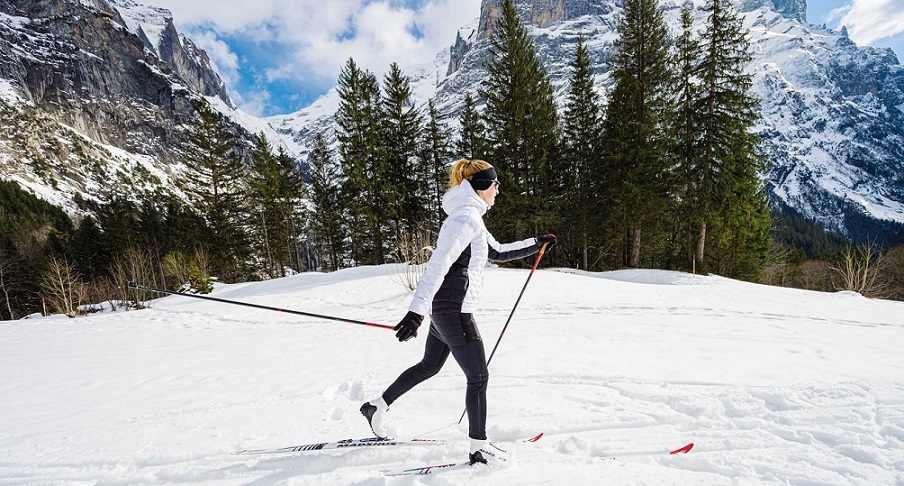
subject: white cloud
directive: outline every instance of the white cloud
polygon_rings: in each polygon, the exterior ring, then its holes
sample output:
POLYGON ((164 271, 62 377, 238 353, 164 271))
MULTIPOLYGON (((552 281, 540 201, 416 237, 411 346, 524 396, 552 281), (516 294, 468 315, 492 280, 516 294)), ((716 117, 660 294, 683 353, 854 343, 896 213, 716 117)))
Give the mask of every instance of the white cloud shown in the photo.
POLYGON ((245 112, 258 117, 265 116, 273 108, 271 105, 271 97, 269 93, 265 91, 259 91, 251 93, 239 94, 234 101, 238 107, 245 112))
MULTIPOLYGON (((282 49, 273 51, 260 70, 267 81, 291 81, 322 93, 335 84, 340 70, 350 56, 361 66, 381 76, 393 61, 404 66, 431 61, 441 49, 452 45, 458 28, 478 16, 481 0, 312 0, 156 0, 138 0, 171 10, 178 29, 185 31, 207 52, 233 92, 240 74, 239 59, 221 39, 225 36, 251 41, 265 41, 282 49)), ((255 63, 259 60, 242 58, 241 62, 255 63)))
POLYGON ((219 39, 215 33, 210 31, 196 30, 191 30, 185 33, 200 47, 207 52, 214 67, 226 83, 230 86, 234 86, 239 78, 239 61, 238 56, 234 53, 226 43, 219 39))
POLYGON ((850 11, 851 7, 849 4, 845 6, 833 9, 826 15, 824 20, 829 23, 833 23, 838 21, 846 15, 850 11))
POLYGON ((850 37, 858 43, 869 44, 877 40, 893 36, 904 32, 904 3, 900 0, 853 0, 846 14, 841 19, 840 23, 847 27, 850 37))

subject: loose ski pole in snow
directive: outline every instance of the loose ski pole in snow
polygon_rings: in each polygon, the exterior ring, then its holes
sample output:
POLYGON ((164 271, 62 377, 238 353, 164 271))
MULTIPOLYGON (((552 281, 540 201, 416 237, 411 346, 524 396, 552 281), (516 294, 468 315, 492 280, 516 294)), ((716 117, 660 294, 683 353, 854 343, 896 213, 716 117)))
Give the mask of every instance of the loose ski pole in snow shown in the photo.
POLYGON ((249 303, 212 297, 178 292, 161 289, 152 288, 139 285, 133 281, 129 281, 129 288, 151 291, 159 293, 183 296, 206 300, 238 305, 304 316, 355 324, 388 329, 392 330, 393 326, 349 319, 299 311, 279 308, 249 303))
MULTIPOLYGON (((545 252, 548 243, 544 243, 537 256, 535 263, 532 268, 523 287, 522 288, 499 337, 487 361, 487 367, 488 367, 512 318, 531 278, 539 264, 540 261, 545 252)), ((460 424, 465 416, 467 409, 464 410, 458 422, 460 424)))

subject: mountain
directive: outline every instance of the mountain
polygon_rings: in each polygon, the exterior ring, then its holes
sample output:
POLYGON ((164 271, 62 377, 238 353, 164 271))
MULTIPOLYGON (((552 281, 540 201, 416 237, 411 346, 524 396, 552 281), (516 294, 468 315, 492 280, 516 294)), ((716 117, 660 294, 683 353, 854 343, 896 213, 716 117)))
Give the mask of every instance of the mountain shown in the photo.
MULTIPOLYGON (((0 0, 0 177, 16 181, 73 214, 78 212, 74 198, 102 199, 115 195, 181 193, 173 181, 182 170, 182 133, 191 119, 191 102, 203 96, 232 121, 234 132, 247 142, 252 133, 264 132, 274 146, 282 146, 303 161, 318 132, 331 137, 339 97, 335 88, 308 107, 292 114, 260 119, 237 110, 204 51, 175 29, 171 13, 164 9, 144 6, 131 0, 0 0)), ((772 167, 766 175, 773 208, 790 211, 860 241, 870 239, 888 245, 904 242, 904 69, 891 50, 857 46, 846 34, 807 23, 804 0, 738 0, 750 33, 754 59, 749 66, 763 117, 757 128, 772 167)), ((518 10, 550 75, 560 105, 564 103, 576 39, 581 33, 590 49, 599 89, 604 98, 611 84, 607 64, 622 3, 618 0, 517 0, 518 10)), ((460 28, 456 39, 430 62, 403 68, 412 79, 415 101, 424 105, 432 97, 454 128, 466 93, 475 94, 485 75, 489 39, 502 0, 483 0, 479 17, 460 28)), ((665 0, 660 3, 675 32, 681 6, 695 7, 697 26, 703 28, 702 0, 665 0)))
MULTIPOLYGON (((762 119, 756 129, 763 140, 762 148, 772 165, 766 177, 773 208, 792 210, 828 228, 858 240, 873 239, 881 244, 904 243, 904 68, 891 50, 857 46, 843 30, 839 32, 808 23, 804 0, 742 0, 735 3, 743 15, 755 57, 748 68, 754 77, 754 93, 761 101, 762 119)), ((603 99, 611 83, 606 62, 609 57, 622 2, 614 0, 516 0, 517 9, 551 78, 559 103, 564 104, 577 37, 584 34, 603 99)), ((465 93, 475 94, 482 79, 494 20, 501 14, 501 0, 483 0, 479 18, 460 29, 453 46, 439 54, 432 63, 405 68, 415 87, 418 104, 434 98, 439 109, 448 116, 449 125, 456 126, 465 93)), ((333 90, 312 105, 291 115, 267 119, 279 131, 303 147, 311 147, 314 134, 324 132, 331 136, 333 116, 339 95, 333 90)), ((680 9, 685 5, 694 7, 697 30, 702 30, 704 0, 682 1, 666 0, 659 2, 674 33, 678 33, 680 9)))
POLYGON ((79 212, 73 203, 76 196, 100 201, 116 195, 132 198, 141 193, 148 195, 167 193, 183 197, 174 180, 185 169, 181 157, 184 144, 183 133, 193 118, 192 103, 203 96, 232 121, 232 131, 246 144, 254 133, 264 131, 275 145, 286 145, 267 124, 236 109, 206 53, 174 28, 172 15, 164 9, 143 6, 129 0, 0 0, 0 161, 0 176, 16 181, 73 214, 79 212))

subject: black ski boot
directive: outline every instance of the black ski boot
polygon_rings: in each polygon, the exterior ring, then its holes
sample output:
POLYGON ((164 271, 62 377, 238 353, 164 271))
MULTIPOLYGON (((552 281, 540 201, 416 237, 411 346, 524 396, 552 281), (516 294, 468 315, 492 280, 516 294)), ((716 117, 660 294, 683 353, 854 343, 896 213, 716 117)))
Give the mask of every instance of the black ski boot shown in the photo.
POLYGON ((377 437, 385 439, 388 435, 383 427, 383 416, 387 407, 385 401, 381 398, 364 403, 359 409, 361 413, 367 420, 372 430, 377 437), (379 408, 383 405, 383 409, 379 408))
POLYGON ((475 464, 479 463, 483 464, 487 464, 487 460, 483 457, 482 452, 478 450, 478 451, 469 454, 469 461, 472 466, 475 464))

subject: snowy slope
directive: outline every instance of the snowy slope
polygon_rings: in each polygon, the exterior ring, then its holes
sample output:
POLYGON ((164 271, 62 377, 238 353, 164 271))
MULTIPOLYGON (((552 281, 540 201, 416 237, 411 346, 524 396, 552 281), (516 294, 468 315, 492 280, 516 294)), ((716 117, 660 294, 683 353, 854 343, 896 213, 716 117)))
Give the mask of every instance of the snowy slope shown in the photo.
MULTIPOLYGON (((540 443, 511 447, 509 463, 418 478, 383 478, 381 469, 464 459, 467 452, 466 427, 455 423, 463 408, 464 377, 454 363, 395 403, 388 414, 390 432, 401 437, 426 436, 459 440, 443 446, 246 457, 232 455, 239 449, 282 446, 369 435, 358 409, 422 354, 423 337, 401 344, 386 330, 305 318, 175 296, 155 301, 150 310, 73 319, 41 318, 0 324, 0 484, 502 484, 904 484, 904 303, 870 300, 851 293, 821 293, 756 285, 720 278, 659 271, 629 271, 593 274, 541 269, 535 274, 490 368, 489 437, 509 439, 546 432, 540 443), (697 445, 689 455, 672 457, 658 453, 691 441, 697 445)), ((393 324, 403 315, 411 295, 394 282, 397 266, 379 266, 217 287, 218 297, 393 324)), ((493 345, 528 272, 492 268, 487 271, 478 322, 489 347, 493 345)))

